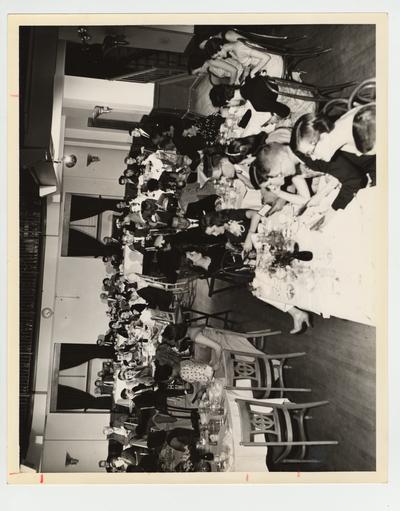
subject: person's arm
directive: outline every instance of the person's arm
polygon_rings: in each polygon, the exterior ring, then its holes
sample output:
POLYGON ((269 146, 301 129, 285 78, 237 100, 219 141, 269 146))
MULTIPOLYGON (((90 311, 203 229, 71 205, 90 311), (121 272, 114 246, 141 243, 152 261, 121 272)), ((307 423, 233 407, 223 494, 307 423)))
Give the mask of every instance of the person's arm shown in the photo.
POLYGON ((259 51, 254 49, 251 49, 250 54, 251 59, 255 59, 257 63, 253 66, 250 75, 251 79, 252 78, 260 71, 267 66, 268 62, 272 59, 268 53, 259 51))
POLYGON ((245 188, 253 189, 255 189, 254 188, 249 178, 246 177, 241 170, 236 167, 239 165, 235 164, 235 169, 236 177, 247 187, 245 188))
POLYGON ((249 252, 253 249, 252 235, 256 233, 258 225, 261 219, 261 217, 256 210, 249 210, 246 212, 246 216, 251 219, 249 230, 246 237, 245 241, 243 245, 243 249, 245 253, 249 252))
POLYGON ((207 337, 201 332, 196 335, 194 339, 194 343, 198 345, 210 348, 212 351, 212 355, 210 360, 210 364, 215 370, 219 365, 222 350, 221 346, 216 342, 212 340, 207 337))
POLYGON ((219 59, 212 59, 210 62, 209 69, 210 73, 214 75, 219 78, 229 77, 231 82, 231 83, 235 83, 237 78, 238 72, 234 65, 222 59, 218 58, 219 59))

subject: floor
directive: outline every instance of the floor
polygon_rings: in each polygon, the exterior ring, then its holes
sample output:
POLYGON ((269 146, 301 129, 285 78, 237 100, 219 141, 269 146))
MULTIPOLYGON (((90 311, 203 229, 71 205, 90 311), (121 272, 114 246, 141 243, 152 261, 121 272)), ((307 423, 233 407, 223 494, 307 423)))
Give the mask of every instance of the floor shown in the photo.
MULTIPOLYGON (((330 405, 314 410, 308 424, 309 435, 314 439, 338 440, 339 445, 316 448, 310 454, 320 460, 322 464, 302 466, 301 470, 350 471, 375 471, 375 328, 335 318, 326 319, 313 315, 314 327, 300 336, 289 335, 290 318, 285 314, 256 299, 245 288, 219 294, 210 299, 207 295, 208 290, 205 281, 199 281, 195 306, 204 311, 232 309, 232 316, 238 323, 237 327, 241 331, 252 330, 265 327, 281 330, 282 334, 269 338, 265 351, 272 353, 288 353, 296 351, 305 351, 307 355, 290 363, 292 368, 287 371, 287 386, 311 388, 311 394, 290 395, 292 400, 328 400, 330 405)), ((363 26, 326 26, 290 27, 290 34, 308 34, 308 44, 334 48, 331 53, 302 63, 301 69, 308 72, 304 80, 311 83, 327 84, 353 80, 360 81, 375 75, 375 36, 373 27, 363 26)), ((271 33, 288 33, 289 27, 266 27, 265 31, 271 33)))

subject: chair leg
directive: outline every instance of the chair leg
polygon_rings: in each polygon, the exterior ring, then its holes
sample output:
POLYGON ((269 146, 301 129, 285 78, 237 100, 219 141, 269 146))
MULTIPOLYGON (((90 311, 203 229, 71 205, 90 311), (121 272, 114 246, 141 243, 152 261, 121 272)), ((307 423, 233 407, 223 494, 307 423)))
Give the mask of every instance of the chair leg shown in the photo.
POLYGON ((289 409, 298 409, 299 411, 303 409, 308 410, 306 409, 314 408, 322 406, 329 404, 329 401, 320 401, 318 402, 305 403, 297 404, 287 403, 286 402, 285 407, 289 409))
POLYGON ((286 360, 284 359, 296 358, 307 355, 306 354, 306 352, 295 352, 297 353, 283 354, 267 354, 268 358, 273 359, 278 359, 286 360))
POLYGON ((214 292, 215 283, 215 279, 213 276, 209 281, 209 289, 208 296, 211 298, 214 292))
POLYGON ((355 81, 348 81, 350 82, 346 82, 329 86, 323 86, 319 87, 319 92, 320 90, 321 94, 326 95, 331 94, 335 92, 339 92, 346 88, 351 87, 357 84, 359 82, 355 81))

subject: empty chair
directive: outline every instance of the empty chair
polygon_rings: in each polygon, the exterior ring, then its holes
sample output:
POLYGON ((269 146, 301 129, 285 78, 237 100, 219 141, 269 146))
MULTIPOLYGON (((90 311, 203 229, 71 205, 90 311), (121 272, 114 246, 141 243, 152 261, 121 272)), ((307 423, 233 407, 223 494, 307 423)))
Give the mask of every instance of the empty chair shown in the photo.
POLYGON ((182 310, 184 319, 186 323, 190 324, 197 323, 197 325, 200 320, 205 326, 211 326, 209 321, 214 320, 222 321, 224 328, 235 324, 235 321, 229 319, 229 314, 233 311, 229 310, 225 310, 217 312, 204 312, 196 309, 190 308, 183 308, 182 310))
POLYGON ((279 404, 275 402, 240 399, 235 400, 239 410, 241 429, 241 446, 256 447, 265 446, 273 448, 272 463, 293 463, 314 462, 319 460, 306 459, 307 450, 308 446, 327 445, 337 445, 338 441, 328 441, 324 440, 312 441, 307 439, 304 421, 309 418, 306 414, 308 410, 328 404, 328 401, 323 401, 300 404, 286 402, 279 404), (295 457, 288 457, 294 453, 295 457))
POLYGON ((254 398, 259 399, 271 397, 272 392, 282 398, 285 392, 310 392, 310 389, 300 388, 290 388, 285 386, 284 379, 284 370, 285 364, 288 359, 304 356, 305 352, 287 354, 267 355, 260 352, 251 352, 231 350, 224 350, 223 354, 226 378, 227 382, 226 389, 238 391, 247 391, 252 390, 254 398), (242 385, 245 381, 250 382, 250 385, 242 385))
POLYGON ((268 77, 266 84, 271 91, 285 97, 289 97, 318 103, 327 102, 334 98, 330 95, 340 92, 344 89, 356 85, 355 81, 346 82, 333 85, 320 86, 308 84, 302 82, 298 82, 294 80, 268 77))
POLYGON ((376 78, 372 78, 364 81, 355 88, 351 94, 348 100, 348 108, 349 110, 357 106, 369 103, 374 103, 376 100, 376 78))

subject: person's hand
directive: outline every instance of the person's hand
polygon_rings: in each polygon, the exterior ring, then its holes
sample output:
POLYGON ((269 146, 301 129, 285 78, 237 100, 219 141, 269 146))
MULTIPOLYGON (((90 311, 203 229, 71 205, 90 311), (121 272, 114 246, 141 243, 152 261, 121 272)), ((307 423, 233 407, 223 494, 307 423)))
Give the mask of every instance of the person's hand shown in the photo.
POLYGON ((253 248, 253 244, 251 239, 251 235, 248 235, 243 245, 243 251, 245 254, 249 253, 252 249, 253 248))
POLYGON ((256 59, 257 59, 257 63, 253 68, 250 74, 251 78, 254 78, 256 74, 260 71, 267 65, 271 58, 267 53, 261 52, 253 49, 250 55, 256 59))
POLYGON ((267 180, 263 185, 270 189, 274 187, 279 187, 283 185, 284 183, 284 178, 281 176, 277 176, 275 177, 271 177, 267 179, 267 180))
POLYGON ((154 241, 154 247, 159 248, 160 248, 164 245, 165 241, 163 236, 161 235, 160 235, 156 237, 154 241))

